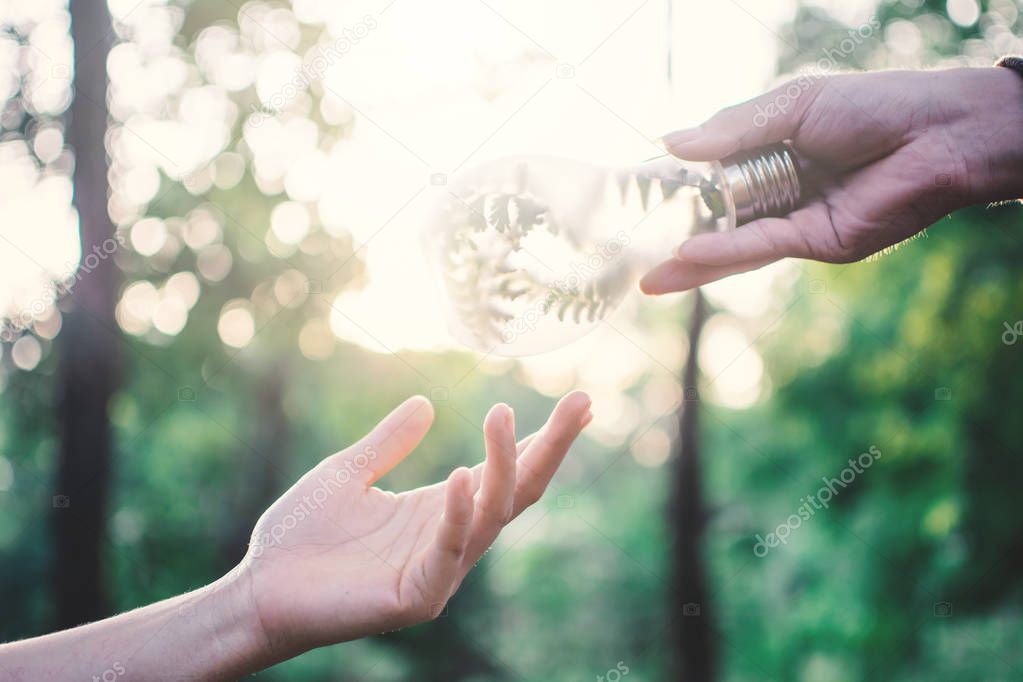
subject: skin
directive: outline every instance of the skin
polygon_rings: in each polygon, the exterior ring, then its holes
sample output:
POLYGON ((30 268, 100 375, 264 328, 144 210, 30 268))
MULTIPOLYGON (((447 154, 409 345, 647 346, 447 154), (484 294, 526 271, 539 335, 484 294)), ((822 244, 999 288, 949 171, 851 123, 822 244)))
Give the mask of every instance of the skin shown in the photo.
POLYGON ((401 404, 359 442, 323 460, 278 499, 257 522, 246 558, 226 576, 206 587, 102 621, 69 630, 0 646, 0 680, 200 680, 236 679, 316 647, 397 629, 436 618, 472 567, 489 548, 503 528, 542 495, 576 437, 592 418, 589 396, 577 391, 562 398, 541 430, 516 444, 513 411, 503 403, 492 407, 483 424, 485 461, 472 469, 458 468, 443 482, 397 494, 372 485, 414 450, 432 425, 434 413, 428 400, 418 395, 401 404))
POLYGON ((796 80, 750 101, 725 109, 697 128, 669 133, 661 141, 672 154, 691 161, 711 161, 737 152, 788 140, 801 158, 805 198, 802 207, 785 217, 758 220, 730 232, 697 235, 683 243, 672 257, 654 268, 640 281, 643 292, 654 295, 690 289, 733 274, 752 270, 788 256, 834 263, 857 261, 901 242, 963 206, 1023 198, 1023 78, 1009 69, 992 67, 925 71, 895 71, 849 74, 816 79, 805 88, 796 80), (785 112, 779 112, 778 102, 790 102, 785 112), (793 101, 784 93, 802 91, 793 101))
MULTIPOLYGON (((405 401, 360 442, 323 460, 270 507, 257 523, 248 555, 233 571, 211 585, 116 617, 58 633, 0 646, 0 680, 152 680, 168 678, 200 680, 234 679, 317 647, 404 627, 436 617, 466 575, 508 522, 539 499, 575 438, 591 419, 588 396, 578 391, 562 399, 541 431, 515 444, 513 411, 504 404, 493 407, 484 423, 486 461, 473 469, 458 468, 442 483, 395 495, 372 485, 414 449, 432 425, 433 409, 422 396, 405 401)), ((680 158, 703 162, 788 139, 802 158, 809 199, 788 217, 756 221, 733 232, 694 236, 642 280, 641 287, 650 295, 681 291, 790 256, 832 262, 856 261, 902 241, 962 206, 1023 197, 1023 78, 1005 69, 961 69, 944 71, 868 73, 817 79, 786 109, 759 126, 754 123, 790 86, 722 111, 700 127, 666 135, 664 145, 680 158)))

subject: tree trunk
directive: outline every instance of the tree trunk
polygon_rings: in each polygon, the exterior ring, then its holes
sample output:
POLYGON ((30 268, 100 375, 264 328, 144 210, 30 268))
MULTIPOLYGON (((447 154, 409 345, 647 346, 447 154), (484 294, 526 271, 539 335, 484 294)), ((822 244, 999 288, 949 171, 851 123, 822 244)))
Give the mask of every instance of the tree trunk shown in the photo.
POLYGON ((672 634, 678 674, 671 678, 694 682, 702 682, 715 679, 717 666, 717 647, 702 554, 702 539, 705 516, 701 492, 699 451, 700 437, 699 428, 698 369, 697 360, 700 338, 706 315, 706 304, 698 289, 694 294, 693 308, 689 328, 689 350, 683 374, 683 399, 678 414, 679 432, 674 480, 670 504, 670 526, 674 529, 672 591, 672 634))
POLYGON ((235 482, 234 496, 231 513, 225 522, 225 528, 220 537, 220 555, 226 569, 234 567, 245 555, 253 527, 266 508, 285 490, 289 481, 285 478, 292 445, 290 425, 284 411, 284 402, 287 384, 290 377, 290 368, 284 359, 270 361, 271 365, 258 379, 258 385, 254 393, 255 403, 254 410, 257 417, 251 448, 247 445, 235 458, 242 464, 242 472, 235 482))
POLYGON ((60 446, 53 503, 54 560, 53 571, 57 626, 63 628, 104 617, 108 612, 104 586, 103 560, 113 447, 108 405, 119 383, 119 332, 113 315, 118 279, 111 253, 117 249, 114 227, 107 212, 108 189, 105 138, 107 123, 106 93, 107 89, 106 62, 111 40, 111 25, 106 0, 74 0, 70 5, 75 64, 74 97, 70 110, 68 140, 75 152, 74 203, 79 216, 82 259, 58 343, 60 358, 57 404, 60 427, 60 446))

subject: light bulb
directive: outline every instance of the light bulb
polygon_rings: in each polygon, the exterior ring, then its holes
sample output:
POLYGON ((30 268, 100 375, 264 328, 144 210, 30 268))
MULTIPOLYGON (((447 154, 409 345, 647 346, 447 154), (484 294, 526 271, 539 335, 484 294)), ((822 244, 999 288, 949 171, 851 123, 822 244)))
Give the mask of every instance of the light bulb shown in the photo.
POLYGON ((711 163, 688 163, 666 155, 632 167, 612 169, 569 160, 539 157, 510 158, 480 164, 453 177, 424 231, 425 245, 440 283, 449 329, 458 340, 484 353, 508 356, 529 355, 549 351, 575 341, 603 322, 644 273, 686 237, 700 232, 732 229, 757 218, 788 213, 799 203, 800 187, 796 157, 787 145, 776 145, 711 163))

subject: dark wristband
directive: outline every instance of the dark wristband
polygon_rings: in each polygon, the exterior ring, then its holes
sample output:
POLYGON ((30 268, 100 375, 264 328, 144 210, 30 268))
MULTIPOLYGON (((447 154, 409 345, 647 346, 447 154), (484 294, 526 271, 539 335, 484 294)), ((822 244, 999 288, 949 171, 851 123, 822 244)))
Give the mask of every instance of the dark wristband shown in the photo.
POLYGON ((1021 76, 1023 76, 1023 56, 1004 56, 996 62, 995 66, 1008 68, 1013 70, 1021 76))

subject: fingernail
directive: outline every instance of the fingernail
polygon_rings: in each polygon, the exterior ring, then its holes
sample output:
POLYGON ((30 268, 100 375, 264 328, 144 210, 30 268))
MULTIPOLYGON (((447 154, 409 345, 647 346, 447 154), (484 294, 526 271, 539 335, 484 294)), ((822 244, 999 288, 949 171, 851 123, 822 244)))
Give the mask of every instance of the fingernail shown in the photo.
POLYGON ((584 428, 590 424, 593 420, 593 416, 592 412, 588 411, 587 412, 583 419, 581 423, 581 428, 584 428))
POLYGON ((660 140, 661 144, 667 148, 671 148, 682 145, 691 141, 700 135, 701 131, 700 127, 694 127, 671 132, 661 137, 660 140))
POLYGON ((508 411, 506 417, 506 425, 509 430, 513 432, 514 426, 514 410, 508 405, 508 411))
POLYGON ((684 249, 685 243, 678 245, 673 251, 672 254, 675 259, 680 260, 686 260, 684 253, 684 249))

